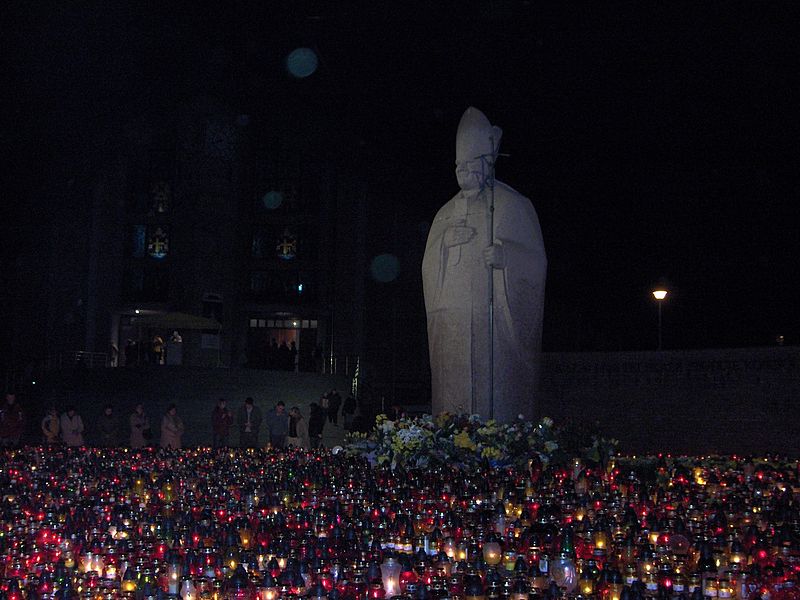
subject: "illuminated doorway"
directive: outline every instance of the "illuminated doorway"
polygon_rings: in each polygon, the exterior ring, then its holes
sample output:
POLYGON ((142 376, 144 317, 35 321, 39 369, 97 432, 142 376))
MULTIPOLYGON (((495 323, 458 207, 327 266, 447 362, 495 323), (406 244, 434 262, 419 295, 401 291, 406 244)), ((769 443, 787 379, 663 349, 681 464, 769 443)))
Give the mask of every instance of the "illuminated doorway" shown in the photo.
POLYGON ((315 371, 314 355, 317 342, 317 321, 301 319, 258 319, 254 318, 249 320, 247 348, 247 363, 248 367, 275 370, 298 371, 315 371))

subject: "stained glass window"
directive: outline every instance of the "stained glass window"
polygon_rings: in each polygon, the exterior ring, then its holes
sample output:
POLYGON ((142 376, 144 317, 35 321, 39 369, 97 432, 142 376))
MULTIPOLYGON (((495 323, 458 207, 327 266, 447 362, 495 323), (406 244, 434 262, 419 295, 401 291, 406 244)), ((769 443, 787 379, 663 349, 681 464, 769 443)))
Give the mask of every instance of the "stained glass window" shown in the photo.
POLYGON ((276 258, 283 261, 300 260, 317 260, 319 251, 316 233, 316 229, 309 224, 293 224, 288 226, 284 224, 272 224, 257 228, 253 233, 251 241, 251 256, 255 258, 276 258))
POLYGON ((169 242, 168 229, 164 226, 158 226, 153 230, 148 239, 147 250, 149 256, 156 259, 162 259, 167 256, 169 249, 169 242))
POLYGON ((283 260, 292 260, 297 256, 298 242, 297 237, 289 228, 285 228, 279 239, 275 249, 278 257, 283 260))

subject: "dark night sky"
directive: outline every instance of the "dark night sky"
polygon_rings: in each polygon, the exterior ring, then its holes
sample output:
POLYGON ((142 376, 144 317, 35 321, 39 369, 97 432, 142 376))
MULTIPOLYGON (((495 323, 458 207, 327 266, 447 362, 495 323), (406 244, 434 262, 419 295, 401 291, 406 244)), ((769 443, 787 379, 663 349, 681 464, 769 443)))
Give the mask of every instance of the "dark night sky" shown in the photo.
POLYGON ((104 140, 137 115, 171 110, 199 94, 213 95, 257 124, 281 115, 289 133, 300 120, 319 130, 328 151, 358 158, 346 164, 369 181, 375 225, 389 227, 380 215, 392 215, 395 235, 378 238, 369 251, 397 253, 403 270, 400 281, 372 293, 404 296, 421 305, 418 267, 420 231, 456 189, 453 171, 455 129, 463 109, 474 104, 504 129, 503 150, 511 155, 498 164, 498 177, 529 196, 539 214, 550 262, 545 329, 545 350, 645 349, 655 345, 656 308, 649 296, 650 286, 663 279, 674 292, 663 309, 667 347, 705 347, 768 344, 779 333, 795 344, 800 336, 796 306, 800 236, 798 212, 798 48, 792 3, 653 3, 619 6, 501 1, 442 3, 392 10, 377 3, 277 2, 200 14, 194 9, 131 3, 14 3, 3 8, 2 150, 9 212, 3 231, 5 257, 36 243, 36 226, 42 218, 41 186, 58 186, 77 165, 102 160, 104 140), (282 64, 287 52, 300 45, 312 46, 320 56, 319 70, 305 81, 288 78, 282 64))

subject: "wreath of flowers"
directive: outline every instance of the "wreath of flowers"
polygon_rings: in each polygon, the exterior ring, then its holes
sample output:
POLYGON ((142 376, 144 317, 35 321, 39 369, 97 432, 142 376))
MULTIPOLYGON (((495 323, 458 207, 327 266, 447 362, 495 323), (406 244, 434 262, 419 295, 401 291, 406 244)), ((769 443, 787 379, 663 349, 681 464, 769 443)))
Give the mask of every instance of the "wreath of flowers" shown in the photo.
POLYGON ((565 464, 576 456, 588 461, 605 464, 614 454, 618 442, 589 434, 577 444, 574 439, 566 442, 564 432, 556 428, 552 419, 546 416, 537 422, 520 420, 510 423, 499 423, 493 420, 484 422, 476 415, 455 415, 443 413, 436 416, 426 415, 391 420, 383 414, 377 416, 374 428, 368 433, 351 433, 346 437, 344 449, 348 454, 364 456, 373 466, 415 468, 446 464, 454 468, 501 467, 529 468, 532 461, 545 466, 552 464, 565 464))

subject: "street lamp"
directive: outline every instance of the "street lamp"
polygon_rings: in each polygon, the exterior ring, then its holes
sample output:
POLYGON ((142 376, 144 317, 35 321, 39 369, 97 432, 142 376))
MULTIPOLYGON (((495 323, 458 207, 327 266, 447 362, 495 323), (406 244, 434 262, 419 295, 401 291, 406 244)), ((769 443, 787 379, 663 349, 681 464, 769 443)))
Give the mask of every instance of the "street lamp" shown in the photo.
POLYGON ((662 304, 664 300, 668 295, 668 291, 664 289, 660 288, 652 291, 653 297, 656 299, 658 308, 658 351, 662 350, 662 304))

